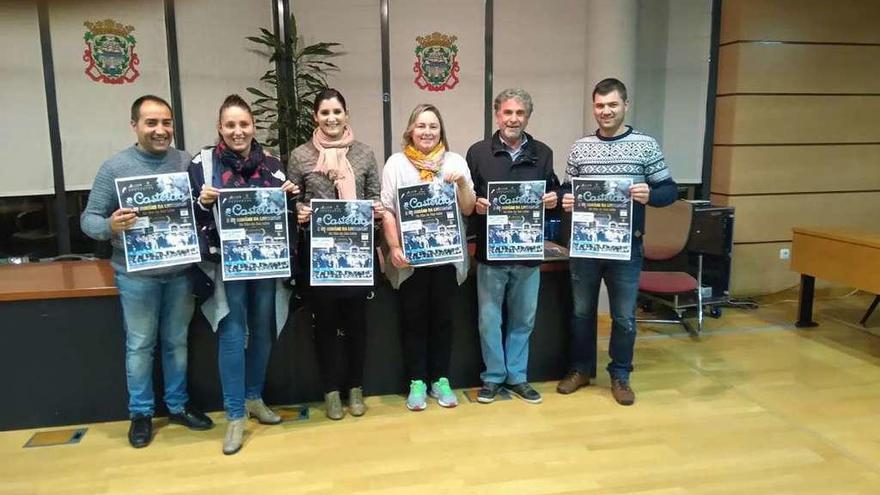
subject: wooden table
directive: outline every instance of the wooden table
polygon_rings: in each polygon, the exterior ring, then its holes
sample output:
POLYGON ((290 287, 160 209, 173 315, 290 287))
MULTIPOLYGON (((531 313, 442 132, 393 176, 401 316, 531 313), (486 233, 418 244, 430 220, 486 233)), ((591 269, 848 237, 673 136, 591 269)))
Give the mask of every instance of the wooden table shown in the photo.
MULTIPOLYGON (((812 319, 812 312, 815 278, 819 278, 843 285, 860 289, 875 294, 880 294, 880 232, 843 228, 818 228, 796 227, 793 231, 791 269, 801 273, 801 284, 797 327, 812 327, 818 325, 812 319)), ((877 296, 862 321, 862 325, 876 306, 880 297, 877 296)))
POLYGON ((0 301, 13 301, 70 298, 105 296, 114 296, 118 294, 114 281, 114 272, 108 260, 98 260, 96 261, 74 261, 39 263, 28 263, 17 265, 0 265, 0 301))
MULTIPOLYGON (((3 398, 0 431, 15 429, 123 420, 128 418, 122 308, 113 283, 113 270, 106 260, 95 261, 42 263, 0 266, 0 378, 0 394, 3 398)), ((291 306, 291 318, 272 346, 263 398, 270 404, 292 404, 322 400, 324 394, 314 346, 311 311, 296 297, 291 306)), ((536 319, 529 357, 529 378, 538 381, 558 380, 566 370, 563 356, 567 355, 571 308, 570 278, 565 261, 552 261, 541 266, 562 265, 558 268, 542 270, 536 319)), ((399 297, 387 282, 379 282, 366 310, 368 342, 364 370, 364 390, 369 395, 398 393, 408 385, 400 342, 399 297)), ((444 301, 453 313, 453 351, 449 378, 458 387, 477 387, 483 366, 476 326, 478 317, 476 277, 474 273, 444 301)), ((223 409, 218 364, 218 338, 200 313, 192 321, 189 328, 187 374, 189 398, 196 407, 209 411, 223 409)), ((163 396, 161 365, 153 367, 154 396, 163 396)), ((157 400, 156 415, 166 414, 161 400, 157 400)))

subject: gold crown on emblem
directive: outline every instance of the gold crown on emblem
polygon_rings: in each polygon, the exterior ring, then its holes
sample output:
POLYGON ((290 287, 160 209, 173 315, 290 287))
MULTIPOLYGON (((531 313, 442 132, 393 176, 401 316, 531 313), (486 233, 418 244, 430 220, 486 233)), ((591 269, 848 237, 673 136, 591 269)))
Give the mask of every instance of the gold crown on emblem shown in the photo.
POLYGON ((87 21, 83 23, 91 32, 96 35, 101 34, 112 34, 124 37, 128 36, 135 28, 130 25, 126 26, 111 19, 106 19, 102 21, 94 22, 87 21))
POLYGON ((417 37, 417 41, 421 47, 436 46, 451 47, 457 39, 457 37, 453 35, 446 35, 438 32, 434 32, 428 36, 421 36, 417 37))

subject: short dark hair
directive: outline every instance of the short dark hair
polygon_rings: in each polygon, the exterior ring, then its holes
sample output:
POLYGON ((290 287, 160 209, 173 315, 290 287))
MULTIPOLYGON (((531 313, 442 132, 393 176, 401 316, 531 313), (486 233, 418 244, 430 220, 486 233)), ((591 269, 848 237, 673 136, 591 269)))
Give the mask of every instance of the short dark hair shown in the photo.
POLYGON ((603 96, 607 95, 616 90, 620 95, 624 102, 628 101, 626 86, 619 80, 615 78, 607 78, 597 83, 592 93, 593 100, 597 94, 603 96))
POLYGON ((347 105, 344 96, 337 90, 333 88, 325 88, 318 93, 315 97, 313 105, 313 115, 317 115, 321 103, 326 100, 337 99, 346 113, 347 113, 347 105))
POLYGON ((253 121, 253 113, 249 105, 242 97, 237 94, 229 94, 224 100, 219 110, 218 115, 218 121, 222 120, 222 113, 227 109, 231 107, 238 107, 244 109, 250 116, 253 121))
POLYGON ((132 103, 130 116, 132 122, 137 123, 139 120, 141 107, 144 102, 149 101, 161 104, 168 108, 172 113, 173 117, 173 110, 170 104, 162 98, 151 94, 147 94, 138 98, 132 103))

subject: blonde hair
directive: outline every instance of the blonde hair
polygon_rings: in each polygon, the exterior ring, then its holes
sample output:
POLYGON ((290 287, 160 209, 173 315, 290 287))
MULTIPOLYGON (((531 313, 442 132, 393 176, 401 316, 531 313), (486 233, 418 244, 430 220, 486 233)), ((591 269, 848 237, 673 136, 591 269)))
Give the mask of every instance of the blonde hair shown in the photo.
POLYGON ((432 104, 423 103, 416 106, 411 113, 406 129, 403 134, 402 147, 405 148, 410 145, 413 145, 412 136, 412 131, 414 130, 416 121, 420 114, 427 111, 432 112, 437 118, 440 125, 440 141, 448 151, 449 147, 444 126, 443 120, 438 108, 432 104))

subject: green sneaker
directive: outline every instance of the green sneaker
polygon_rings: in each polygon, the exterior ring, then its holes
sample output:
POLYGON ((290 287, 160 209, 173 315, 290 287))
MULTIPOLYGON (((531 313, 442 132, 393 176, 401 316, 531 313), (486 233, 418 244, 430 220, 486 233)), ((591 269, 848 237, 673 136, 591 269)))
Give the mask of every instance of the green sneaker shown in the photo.
POLYGON ((410 391, 406 403, 407 408, 412 411, 421 411, 427 408, 426 397, 426 384, 420 380, 412 380, 410 384, 410 391))
POLYGON ((450 387, 448 379, 442 376, 439 380, 433 383, 430 392, 431 397, 436 399, 441 407, 452 408, 458 406, 458 401, 457 397, 450 387))

